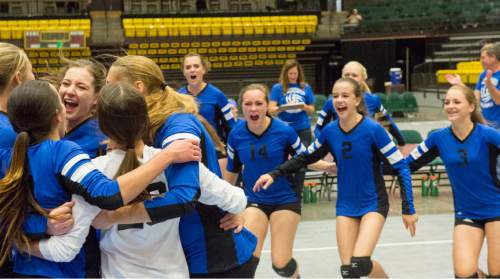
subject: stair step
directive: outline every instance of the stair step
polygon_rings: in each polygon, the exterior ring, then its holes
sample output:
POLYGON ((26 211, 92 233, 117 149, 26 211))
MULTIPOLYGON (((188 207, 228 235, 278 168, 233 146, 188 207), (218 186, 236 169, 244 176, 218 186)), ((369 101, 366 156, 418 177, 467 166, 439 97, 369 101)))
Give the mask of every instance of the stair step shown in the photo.
POLYGON ((434 62, 453 62, 472 61, 476 61, 477 59, 477 55, 475 56, 471 56, 451 57, 445 58, 447 57, 428 58, 425 59, 425 62, 429 63, 434 62))
POLYGON ((439 56, 456 55, 463 55, 461 54, 470 55, 475 55, 479 56, 479 49, 475 50, 458 50, 436 51, 433 53, 435 56, 439 56))
POLYGON ((475 35, 451 36, 449 39, 451 41, 469 40, 473 40, 492 39, 500 39, 500 34, 497 33, 493 34, 475 35))

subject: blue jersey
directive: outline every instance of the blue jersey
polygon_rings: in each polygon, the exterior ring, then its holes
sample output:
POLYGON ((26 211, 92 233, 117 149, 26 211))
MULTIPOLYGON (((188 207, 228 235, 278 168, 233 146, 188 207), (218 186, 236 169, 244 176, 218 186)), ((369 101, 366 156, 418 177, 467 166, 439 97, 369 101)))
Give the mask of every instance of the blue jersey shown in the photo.
POLYGON ((260 135, 256 135, 249 130, 246 121, 240 121, 230 134, 227 147, 228 159, 227 166, 227 170, 236 173, 241 171, 243 166, 242 174, 245 193, 250 203, 252 202, 271 205, 276 205, 297 202, 297 195, 296 190, 292 185, 290 178, 278 177, 271 188, 257 192, 253 192, 252 188, 259 177, 275 168, 288 159, 289 155, 304 152, 305 148, 302 144, 294 129, 277 119, 272 119, 268 128, 260 135))
MULTIPOLYGON (((195 212, 181 217, 179 231, 182 245, 188 264, 190 274, 205 274, 226 271, 236 267, 246 262, 251 258, 257 242, 255 236, 245 229, 236 235, 233 230, 225 231, 219 228, 220 220, 226 213, 215 206, 210 206, 198 203, 195 212)), ((179 139, 195 139, 200 141, 203 162, 209 169, 221 178, 221 174, 214 145, 208 133, 196 117, 190 114, 180 114, 172 114, 157 132, 155 136, 155 147, 163 148, 173 141, 179 139)), ((175 164, 168 169, 167 174, 168 185, 174 184, 191 185, 196 184, 199 188, 199 171, 198 162, 191 162, 182 164, 175 164)), ((153 220, 162 220, 162 212, 163 202, 160 198, 157 202, 144 203, 153 220)))
MULTIPOLYGON (((114 210, 124 205, 117 182, 109 179, 95 168, 88 155, 75 143, 68 141, 60 141, 46 140, 40 143, 30 146, 28 151, 29 167, 30 173, 34 183, 33 193, 36 200, 42 208, 51 209, 71 200, 71 193, 80 194, 89 203, 105 209, 114 210)), ((65 263, 50 262, 34 256, 28 257, 20 253, 14 253, 14 271, 21 274, 49 277, 74 277, 99 276, 98 265, 95 261, 99 256, 96 241, 88 241, 77 256, 72 261, 65 263)), ((46 227, 38 228, 39 224, 45 224, 45 221, 38 221, 43 217, 33 214, 27 214, 23 228, 30 238, 39 238, 43 236, 46 227)), ((3 177, 7 168, 11 161, 12 149, 0 149, 0 161, 2 165, 0 176, 3 177)), ((89 233, 90 239, 96 234, 89 233)))
POLYGON ((442 159, 447 171, 452 188, 454 198, 455 214, 457 218, 484 219, 500 216, 500 183, 497 172, 496 165, 497 158, 500 153, 500 132, 481 124, 476 124, 470 134, 463 140, 459 140, 454 134, 451 127, 441 129, 431 133, 427 139, 414 149, 408 158, 411 168, 415 170, 428 163, 438 156, 442 159))
MULTIPOLYGON (((376 95, 369 92, 364 92, 364 99, 367 111, 369 116, 374 119, 379 118, 379 121, 389 121, 390 125, 389 128, 389 132, 397 141, 399 145, 404 145, 405 143, 404 139, 400 131, 395 123, 382 105, 380 97, 376 95), (376 118, 376 114, 381 114, 376 118)), ((325 104, 322 110, 318 115, 318 118, 314 132, 316 137, 318 137, 323 127, 325 127, 329 122, 338 118, 338 117, 333 106, 333 100, 329 99, 325 104)))
POLYGON ((66 134, 63 139, 75 142, 92 158, 94 158, 105 153, 106 147, 102 143, 107 137, 100 131, 97 119, 95 118, 89 118, 83 122, 78 125, 66 134))
MULTIPOLYGON (((489 91, 486 85, 485 86, 485 82, 486 70, 480 75, 476 86, 476 90, 480 91, 480 104, 484 118, 487 120, 489 126, 494 127, 492 128, 500 129, 500 105, 496 104, 489 91)), ((497 90, 500 90, 500 71, 494 72, 491 78, 491 82, 497 90)))
MULTIPOLYGON (((272 87, 270 96, 270 100, 277 102, 278 107, 279 106, 287 104, 292 104, 303 103, 309 105, 314 104, 314 97, 313 92, 310 86, 307 83, 304 88, 301 88, 299 84, 288 84, 288 88, 287 92, 283 92, 283 88, 281 83, 277 83, 272 87)), ((310 128, 310 124, 309 119, 307 114, 304 110, 298 109, 291 109, 279 113, 278 117, 292 127, 297 131, 310 128)))
MULTIPOLYGON (((391 165, 397 175, 401 186, 402 208, 403 214, 415 214, 412 191, 410 170, 402 155, 383 127, 375 121, 369 118, 364 117, 361 121, 348 132, 343 131, 337 120, 327 125, 316 140, 309 146, 307 155, 301 155, 294 160, 301 162, 302 166, 318 161, 330 152, 333 156, 337 164, 338 180, 338 193, 336 211, 338 216, 360 217, 369 212, 386 212, 389 206, 385 183, 383 178, 382 163, 391 165)), ((298 165, 291 160, 270 173, 274 176, 293 171, 288 165, 298 165)))
MULTIPOLYGON (((196 97, 197 100, 200 106, 199 112, 210 124, 214 128, 221 139, 226 143, 228 135, 236 122, 231 110, 231 106, 228 102, 228 100, 221 90, 209 83, 207 83, 205 87, 196 97)), ((183 87, 178 90, 179 93, 190 94, 187 87, 183 87)))
POLYGON ((0 148, 12 147, 13 146, 16 139, 17 134, 15 132, 8 118, 7 114, 1 111, 0 112, 0 148))

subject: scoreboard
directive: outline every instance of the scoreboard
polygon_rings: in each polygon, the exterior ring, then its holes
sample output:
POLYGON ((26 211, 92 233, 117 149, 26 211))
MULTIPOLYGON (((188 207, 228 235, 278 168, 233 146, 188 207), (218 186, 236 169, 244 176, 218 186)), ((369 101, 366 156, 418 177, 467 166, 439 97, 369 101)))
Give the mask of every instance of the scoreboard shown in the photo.
POLYGON ((24 34, 24 48, 27 49, 81 49, 86 47, 85 35, 84 31, 26 31, 24 34))

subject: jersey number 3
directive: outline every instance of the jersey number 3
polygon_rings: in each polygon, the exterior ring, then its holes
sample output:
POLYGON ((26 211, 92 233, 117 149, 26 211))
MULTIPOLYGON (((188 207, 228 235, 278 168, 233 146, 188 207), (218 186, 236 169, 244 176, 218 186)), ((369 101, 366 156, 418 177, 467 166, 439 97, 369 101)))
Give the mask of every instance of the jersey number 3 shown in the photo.
POLYGON ((462 167, 466 167, 468 163, 467 154, 467 150, 465 149, 459 149, 458 152, 460 159, 462 159, 462 160, 459 165, 462 167))

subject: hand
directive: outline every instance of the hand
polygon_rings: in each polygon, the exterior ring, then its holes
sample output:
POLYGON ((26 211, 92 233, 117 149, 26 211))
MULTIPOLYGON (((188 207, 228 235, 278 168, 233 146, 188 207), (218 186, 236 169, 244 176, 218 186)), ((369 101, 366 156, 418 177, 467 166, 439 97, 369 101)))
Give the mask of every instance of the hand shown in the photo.
POLYGON ((336 174, 337 172, 337 167, 335 163, 329 163, 326 169, 324 170, 327 172, 331 174, 336 174))
POLYGON ((67 202, 60 206, 54 209, 49 212, 49 216, 53 218, 48 218, 47 225, 47 234, 52 235, 61 235, 65 234, 71 230, 74 224, 74 220, 72 214, 72 208, 75 204, 72 200, 71 202, 67 202))
POLYGON ((235 214, 227 213, 220 221, 220 228, 224 229, 226 231, 232 229, 234 229, 234 233, 240 233, 244 226, 245 220, 243 213, 235 214))
POLYGON ((165 152, 167 152, 172 160, 172 163, 182 163, 194 161, 201 161, 201 150, 199 146, 199 142, 195 140, 191 139, 185 139, 181 140, 176 140, 170 144, 165 148, 165 152))
POLYGON ((261 188, 265 190, 274 182, 274 180, 271 175, 267 174, 265 174, 261 176, 260 177, 256 182, 253 188, 253 192, 257 192, 260 191, 261 188))
POLYGON ((493 74, 494 73, 490 70, 487 70, 486 73, 485 80, 484 78, 485 84, 485 85, 489 87, 490 86, 492 86, 491 79, 491 78, 493 74))
POLYGON ((402 215, 403 223, 406 229, 409 230, 410 234, 412 237, 415 236, 416 232, 416 224, 418 220, 418 216, 416 213, 411 215, 406 215, 404 214, 402 215))
POLYGON ((449 84, 454 85, 463 85, 463 83, 461 79, 460 75, 456 74, 446 74, 445 77, 449 84))

